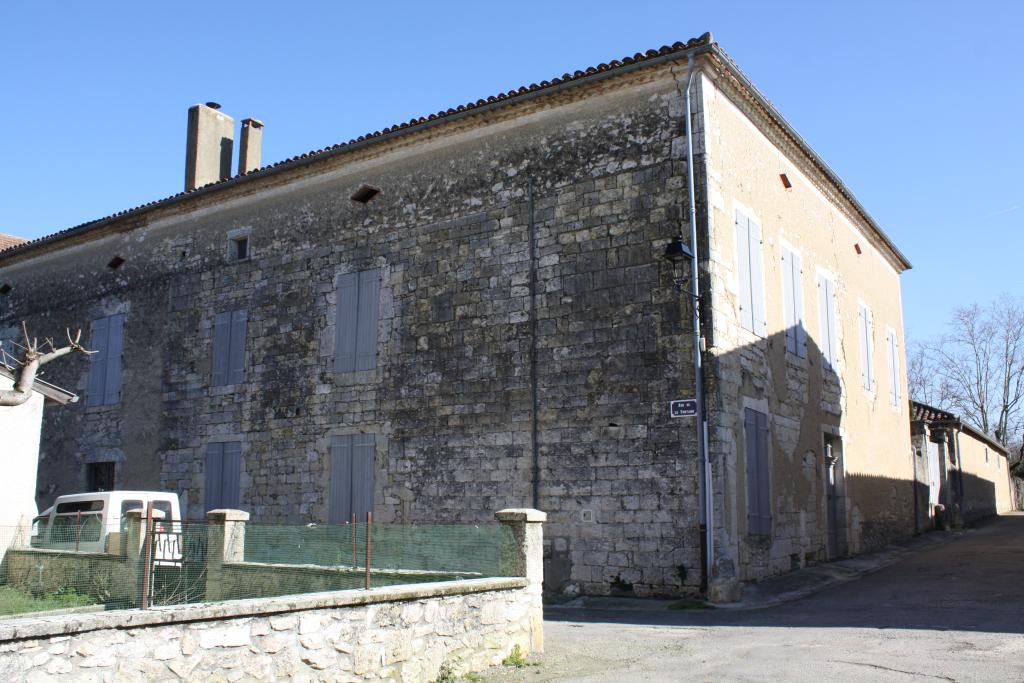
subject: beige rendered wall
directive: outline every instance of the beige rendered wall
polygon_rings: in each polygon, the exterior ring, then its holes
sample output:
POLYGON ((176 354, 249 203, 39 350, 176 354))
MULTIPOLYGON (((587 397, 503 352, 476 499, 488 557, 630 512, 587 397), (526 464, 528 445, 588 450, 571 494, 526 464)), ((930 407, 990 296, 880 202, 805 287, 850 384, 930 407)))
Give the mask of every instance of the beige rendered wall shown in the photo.
POLYGON ((1008 463, 1004 454, 962 430, 958 435, 960 452, 960 465, 963 476, 963 517, 968 521, 1013 509, 1013 500, 1008 463))
POLYGON ((698 81, 701 92, 695 149, 705 159, 710 250, 711 322, 709 357, 714 378, 709 396, 712 466, 719 494, 716 527, 720 570, 751 581, 828 557, 823 440, 826 432, 841 438, 839 495, 842 551, 854 553, 913 532, 912 462, 907 414, 899 264, 882 250, 880 241, 842 211, 841 202, 825 197, 832 189, 769 124, 755 124, 727 93, 705 75, 698 81), (739 208, 762 227, 767 334, 762 338, 740 327, 735 216, 739 208), (769 538, 747 533, 746 480, 743 413, 746 406, 768 414, 772 532, 769 538), (807 337, 807 358, 786 354, 783 322, 781 252, 783 243, 798 251, 802 259, 801 281, 807 337), (822 369, 817 274, 825 273, 835 281, 839 362, 837 375, 822 369), (873 315, 875 387, 869 392, 862 387, 858 319, 858 302, 866 303, 873 315), (886 328, 895 330, 899 345, 899 402, 890 405, 886 328), (785 189, 779 174, 785 173, 793 186, 785 189))

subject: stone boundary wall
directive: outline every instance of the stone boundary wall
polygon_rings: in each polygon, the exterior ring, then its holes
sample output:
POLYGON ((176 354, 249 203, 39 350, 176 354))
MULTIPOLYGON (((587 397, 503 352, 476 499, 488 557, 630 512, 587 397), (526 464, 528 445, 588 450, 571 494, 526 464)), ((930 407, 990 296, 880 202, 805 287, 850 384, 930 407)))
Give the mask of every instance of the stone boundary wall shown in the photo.
POLYGON ((209 680, 254 681, 289 679, 343 681, 379 680, 426 681, 435 679, 444 663, 460 674, 499 664, 517 645, 522 653, 543 652, 542 559, 544 513, 533 510, 504 510, 495 515, 514 532, 520 577, 473 579, 267 598, 96 613, 41 616, 0 621, 0 681, 101 680, 209 680))

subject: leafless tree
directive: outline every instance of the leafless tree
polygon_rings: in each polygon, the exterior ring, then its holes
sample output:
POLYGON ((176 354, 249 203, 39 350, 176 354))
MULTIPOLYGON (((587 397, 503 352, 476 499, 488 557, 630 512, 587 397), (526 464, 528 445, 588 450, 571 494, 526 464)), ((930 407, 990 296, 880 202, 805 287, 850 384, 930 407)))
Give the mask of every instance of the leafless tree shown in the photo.
POLYGON ((913 398, 957 413, 1007 446, 1019 439, 1024 423, 1024 308, 1020 300, 1005 296, 987 306, 975 305, 958 308, 951 319, 949 333, 935 342, 916 345, 908 355, 908 378, 913 398))
POLYGON ((26 403, 31 396, 33 384, 42 365, 74 352, 88 355, 95 352, 86 350, 80 343, 81 330, 72 338, 70 330, 66 330, 67 345, 57 348, 51 338, 45 338, 41 346, 37 338, 30 338, 25 323, 21 322, 24 341, 23 351, 20 358, 0 350, 0 363, 15 373, 14 389, 0 391, 0 407, 17 406, 26 403))

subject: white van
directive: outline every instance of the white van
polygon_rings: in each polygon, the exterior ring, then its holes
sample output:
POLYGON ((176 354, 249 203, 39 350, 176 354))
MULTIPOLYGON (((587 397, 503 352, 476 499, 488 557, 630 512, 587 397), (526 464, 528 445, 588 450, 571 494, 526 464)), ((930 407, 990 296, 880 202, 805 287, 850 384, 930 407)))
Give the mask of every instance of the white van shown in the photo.
POLYGON ((142 491, 108 491, 102 492, 65 495, 58 497, 53 505, 33 520, 31 547, 59 550, 96 553, 111 552, 117 553, 120 549, 120 539, 127 526, 126 511, 137 509, 145 511, 151 502, 154 509, 154 529, 158 534, 154 548, 154 560, 181 561, 180 544, 175 536, 181 532, 181 513, 177 494, 164 492, 142 491))

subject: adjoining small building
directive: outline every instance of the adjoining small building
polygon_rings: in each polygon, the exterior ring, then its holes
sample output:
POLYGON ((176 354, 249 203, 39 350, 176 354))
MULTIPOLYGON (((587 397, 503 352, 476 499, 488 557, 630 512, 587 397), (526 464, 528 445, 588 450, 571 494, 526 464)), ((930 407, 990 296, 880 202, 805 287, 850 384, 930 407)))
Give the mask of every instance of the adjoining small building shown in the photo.
POLYGON ((968 523, 989 516, 1015 509, 1015 499, 1007 449, 996 440, 952 413, 911 400, 911 428, 915 459, 915 517, 918 531, 930 530, 938 523, 968 523))
MULTIPOLYGON (((35 498, 42 423, 45 404, 64 405, 77 401, 78 397, 74 394, 41 380, 36 379, 32 387, 32 396, 23 404, 16 406, 0 406, 0 431, 3 474, 3 482, 0 486, 0 558, 14 537, 17 528, 26 526, 38 512, 35 498)), ((0 363, 0 390, 9 390, 15 386, 15 374, 7 367, 0 363)))

